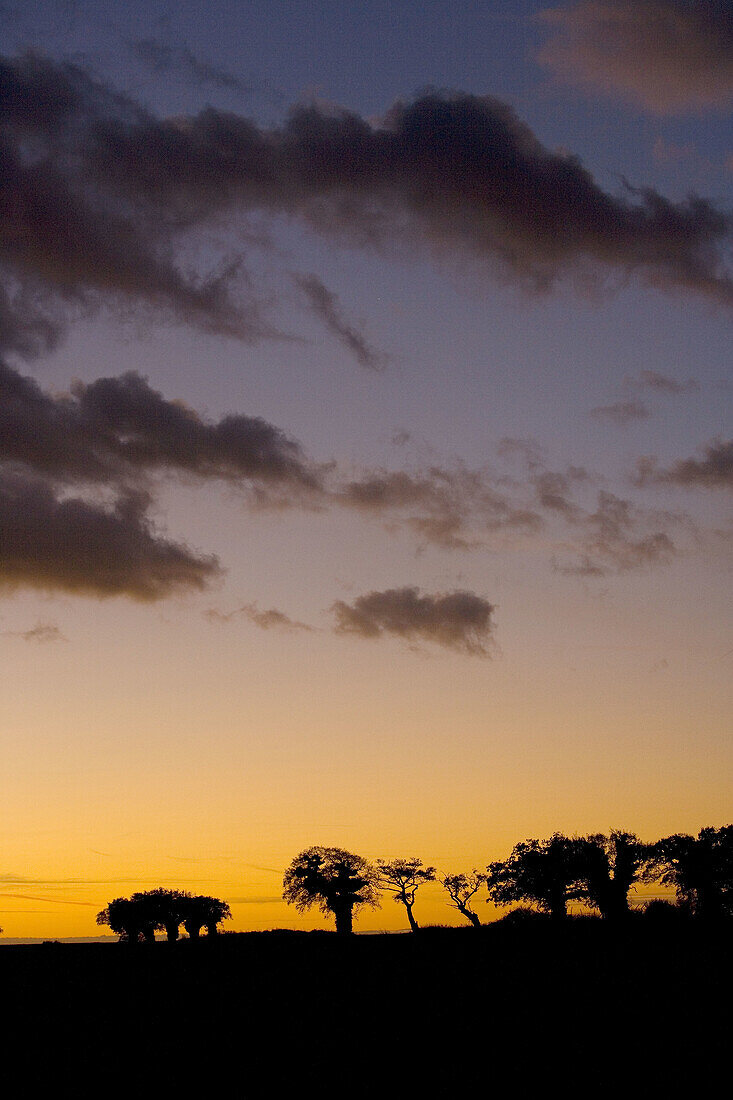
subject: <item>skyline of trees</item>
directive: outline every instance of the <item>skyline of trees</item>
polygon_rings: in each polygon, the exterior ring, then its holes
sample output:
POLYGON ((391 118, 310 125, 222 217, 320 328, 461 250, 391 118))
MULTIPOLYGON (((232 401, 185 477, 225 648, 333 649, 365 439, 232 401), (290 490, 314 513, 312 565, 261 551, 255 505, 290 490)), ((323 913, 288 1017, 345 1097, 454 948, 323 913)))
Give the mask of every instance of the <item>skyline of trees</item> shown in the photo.
MULTIPOLYGON (((475 906, 480 899, 501 908, 517 905, 560 920, 568 916, 568 905, 575 901, 607 920, 621 920, 630 913, 629 893, 634 886, 658 883, 675 891, 676 907, 699 919, 718 919, 733 916, 733 825, 702 828, 697 837, 678 833, 649 844, 624 830, 570 837, 557 832, 544 840, 531 838, 517 843, 507 858, 491 862, 484 871, 475 868, 469 873, 442 874, 416 857, 370 860, 337 847, 311 846, 294 857, 283 878, 283 899, 302 913, 314 907, 335 918, 337 932, 347 935, 353 931, 354 914, 364 907, 379 907, 384 893, 403 906, 412 932, 420 927, 414 912, 418 888, 437 880, 447 893, 449 904, 476 928, 483 924, 475 906), (485 886, 486 898, 479 898, 485 886)), ((161 887, 114 899, 96 915, 97 925, 107 925, 127 942, 154 941, 156 930, 175 942, 183 926, 189 938, 198 939, 203 928, 213 937, 222 921, 232 918, 228 903, 221 899, 161 887)))

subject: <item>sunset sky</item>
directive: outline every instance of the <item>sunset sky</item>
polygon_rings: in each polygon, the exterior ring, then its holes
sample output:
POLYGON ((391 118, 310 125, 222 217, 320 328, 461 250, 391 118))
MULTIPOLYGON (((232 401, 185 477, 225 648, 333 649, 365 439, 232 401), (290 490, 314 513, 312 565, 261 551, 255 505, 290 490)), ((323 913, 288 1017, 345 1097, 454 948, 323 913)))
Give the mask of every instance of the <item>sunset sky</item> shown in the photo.
MULTIPOLYGON (((94 915, 113 897, 164 884, 228 899, 237 929, 327 927, 317 912, 303 917, 280 901, 283 869, 310 844, 338 845, 370 858, 416 856, 448 873, 484 867, 527 837, 628 828, 647 840, 731 821, 731 415, 733 3, 677 0, 510 0, 210 1, 13 0, 0 4, 0 731, 0 922, 7 938, 95 936, 94 915)), ((437 885, 418 896, 417 919, 458 923, 437 885)), ((387 898, 357 929, 401 929, 405 913, 387 898)))

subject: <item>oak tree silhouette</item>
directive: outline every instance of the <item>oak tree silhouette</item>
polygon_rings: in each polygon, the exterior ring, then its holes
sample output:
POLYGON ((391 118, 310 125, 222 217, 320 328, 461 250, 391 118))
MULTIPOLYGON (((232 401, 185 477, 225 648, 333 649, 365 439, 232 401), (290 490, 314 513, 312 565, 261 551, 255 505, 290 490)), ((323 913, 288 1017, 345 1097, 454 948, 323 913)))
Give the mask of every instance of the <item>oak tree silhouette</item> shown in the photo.
POLYGON ((102 926, 107 926, 120 937, 120 941, 136 945, 141 939, 147 942, 154 942, 155 924, 150 918, 143 906, 129 898, 120 897, 109 902, 107 906, 96 915, 96 924, 102 926))
POLYGON ((378 883, 381 889, 391 892, 393 899, 405 907, 411 929, 414 933, 420 929, 413 912, 417 889, 424 883, 434 881, 436 877, 436 867, 423 867, 422 861, 416 858, 396 859, 391 861, 377 860, 378 883))
POLYGON ((300 913, 316 905, 322 912, 334 914, 337 934, 350 934, 353 930, 353 911, 364 906, 378 907, 380 903, 376 870, 367 860, 360 856, 337 847, 312 846, 297 855, 286 870, 283 881, 283 898, 289 904, 293 904, 300 913))
POLYGON ((658 841, 652 848, 652 857, 646 878, 659 880, 662 884, 674 886, 679 900, 689 906, 696 917, 712 919, 733 915, 733 824, 718 828, 710 827, 703 828, 696 838, 685 834, 676 834, 658 841))
POLYGON ((567 917, 567 901, 583 897, 587 842, 583 838, 569 837, 556 833, 547 840, 530 839, 517 843, 507 860, 491 862, 487 869, 489 898, 497 905, 503 906, 515 902, 530 902, 557 919, 567 917))
POLYGON ((205 927, 209 936, 217 935, 219 924, 224 920, 231 919, 232 915, 228 903, 219 899, 203 895, 193 895, 187 894, 182 896, 180 903, 180 909, 183 919, 184 928, 191 939, 198 939, 201 929, 205 927))

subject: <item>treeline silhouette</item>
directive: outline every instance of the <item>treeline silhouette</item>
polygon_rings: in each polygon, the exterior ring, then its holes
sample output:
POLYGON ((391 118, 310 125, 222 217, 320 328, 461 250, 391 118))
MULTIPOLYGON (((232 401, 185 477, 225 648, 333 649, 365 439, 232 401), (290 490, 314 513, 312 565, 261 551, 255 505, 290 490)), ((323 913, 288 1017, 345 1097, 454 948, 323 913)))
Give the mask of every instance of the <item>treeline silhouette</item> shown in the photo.
POLYGON ((208 896, 196 895, 183 891, 158 888, 153 890, 133 893, 130 898, 116 898, 97 914, 96 924, 109 926, 124 942, 135 943, 140 941, 155 942, 155 931, 165 932, 169 942, 178 940, 181 924, 191 939, 198 939, 202 928, 206 928, 209 937, 217 934, 219 924, 226 919, 231 919, 230 907, 225 901, 208 896))
MULTIPOLYGON (((356 911, 381 905, 380 895, 386 892, 404 908, 412 932, 420 931, 414 910, 418 889, 426 883, 438 880, 448 895, 448 903, 476 928, 483 924, 475 906, 485 889, 486 900, 500 907, 516 905, 503 919, 515 922, 544 915, 556 922, 567 919, 570 902, 581 903, 610 923, 619 923, 630 915, 629 893, 635 885, 657 882, 676 891, 676 902, 652 899, 644 907, 648 916, 688 916, 708 922, 733 917, 733 825, 702 828, 697 837, 678 833, 652 843, 642 842, 635 834, 621 830, 583 836, 567 836, 557 832, 545 840, 529 839, 516 844, 507 859, 490 863, 485 870, 474 869, 469 873, 442 874, 416 857, 371 862, 359 855, 337 847, 311 846, 295 856, 284 874, 283 899, 301 912, 314 908, 334 917, 337 934, 351 935, 356 911)), ((228 904, 220 899, 160 888, 114 899, 97 916, 97 924, 109 926, 125 943, 153 942, 157 931, 165 932, 169 941, 176 941, 182 924, 190 938, 197 939, 203 927, 213 937, 222 921, 232 917, 228 904)))
MULTIPOLYGON (((618 921, 629 915, 629 893, 634 884, 656 882, 675 888, 678 907, 703 920, 733 916, 733 824, 719 828, 706 827, 695 837, 679 833, 652 843, 644 843, 634 834, 622 830, 573 838, 556 832, 547 840, 530 839, 517 843, 507 859, 490 863, 484 871, 438 875, 435 867, 425 867, 419 859, 378 860, 375 864, 340 848, 311 847, 296 855, 285 874, 283 898, 301 911, 315 906, 335 917, 337 933, 351 934, 354 911, 361 907, 380 905, 379 891, 389 891, 396 902, 404 906, 412 932, 420 929, 413 911, 418 887, 437 878, 448 894, 449 904, 476 928, 482 923, 474 905, 479 893, 485 886, 488 900, 501 907, 524 902, 530 909, 558 920, 566 918, 570 901, 582 902, 607 920, 618 921)), ((653 904, 652 913, 663 911, 665 902, 653 904)), ((521 908, 514 916, 528 912, 521 908)))

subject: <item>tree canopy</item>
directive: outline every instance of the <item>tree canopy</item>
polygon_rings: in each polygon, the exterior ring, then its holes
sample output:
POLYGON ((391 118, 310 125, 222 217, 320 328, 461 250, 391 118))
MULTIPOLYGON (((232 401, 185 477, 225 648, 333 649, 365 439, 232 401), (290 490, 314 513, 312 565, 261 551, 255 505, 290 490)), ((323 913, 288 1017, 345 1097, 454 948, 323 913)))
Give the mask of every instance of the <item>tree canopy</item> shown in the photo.
POLYGON ((315 906, 325 913, 334 914, 337 932, 347 934, 353 931, 353 911, 365 906, 376 907, 380 905, 377 871, 367 860, 360 856, 337 847, 312 846, 297 855, 286 870, 283 881, 283 899, 301 912, 315 906))
POLYGON ((475 869, 469 874, 448 874, 440 877, 440 881, 450 898, 449 904, 458 911, 475 927, 479 927, 481 923, 478 915, 472 907, 472 899, 487 880, 487 875, 475 869))
POLYGON ((674 887, 680 900, 689 906, 697 917, 716 918, 733 914, 733 824, 718 828, 708 827, 701 830, 696 838, 686 834, 676 834, 658 841, 653 847, 649 877, 658 879, 662 884, 674 887))
POLYGON ((157 888, 152 890, 133 893, 130 898, 116 898, 97 914, 96 921, 97 925, 107 925, 126 942, 137 943, 142 939, 154 943, 155 931, 165 931, 168 941, 174 941, 178 938, 180 927, 183 923, 190 938, 197 938, 202 927, 206 927, 209 935, 216 934, 218 923, 231 917, 229 906, 225 901, 207 896, 194 895, 185 891, 157 888))
POLYGON ((557 919, 567 916, 567 901, 583 897, 588 843, 582 838, 568 837, 556 832, 547 840, 530 839, 517 843, 507 860, 492 862, 487 869, 487 877, 489 897, 495 904, 502 906, 516 902, 528 901, 557 919))
POLYGON ((617 919, 624 917, 629 911, 628 893, 632 886, 643 877, 651 856, 651 846, 641 842, 636 835, 620 830, 612 830, 608 836, 597 834, 585 838, 585 848, 579 851, 581 886, 580 896, 591 906, 598 909, 604 918, 617 919))
POLYGON ((412 931, 417 931, 419 927, 415 918, 413 911, 417 890, 424 883, 434 881, 436 876, 436 867, 424 867, 421 860, 416 858, 388 860, 377 860, 378 883, 381 889, 389 891, 396 902, 404 905, 412 931))

